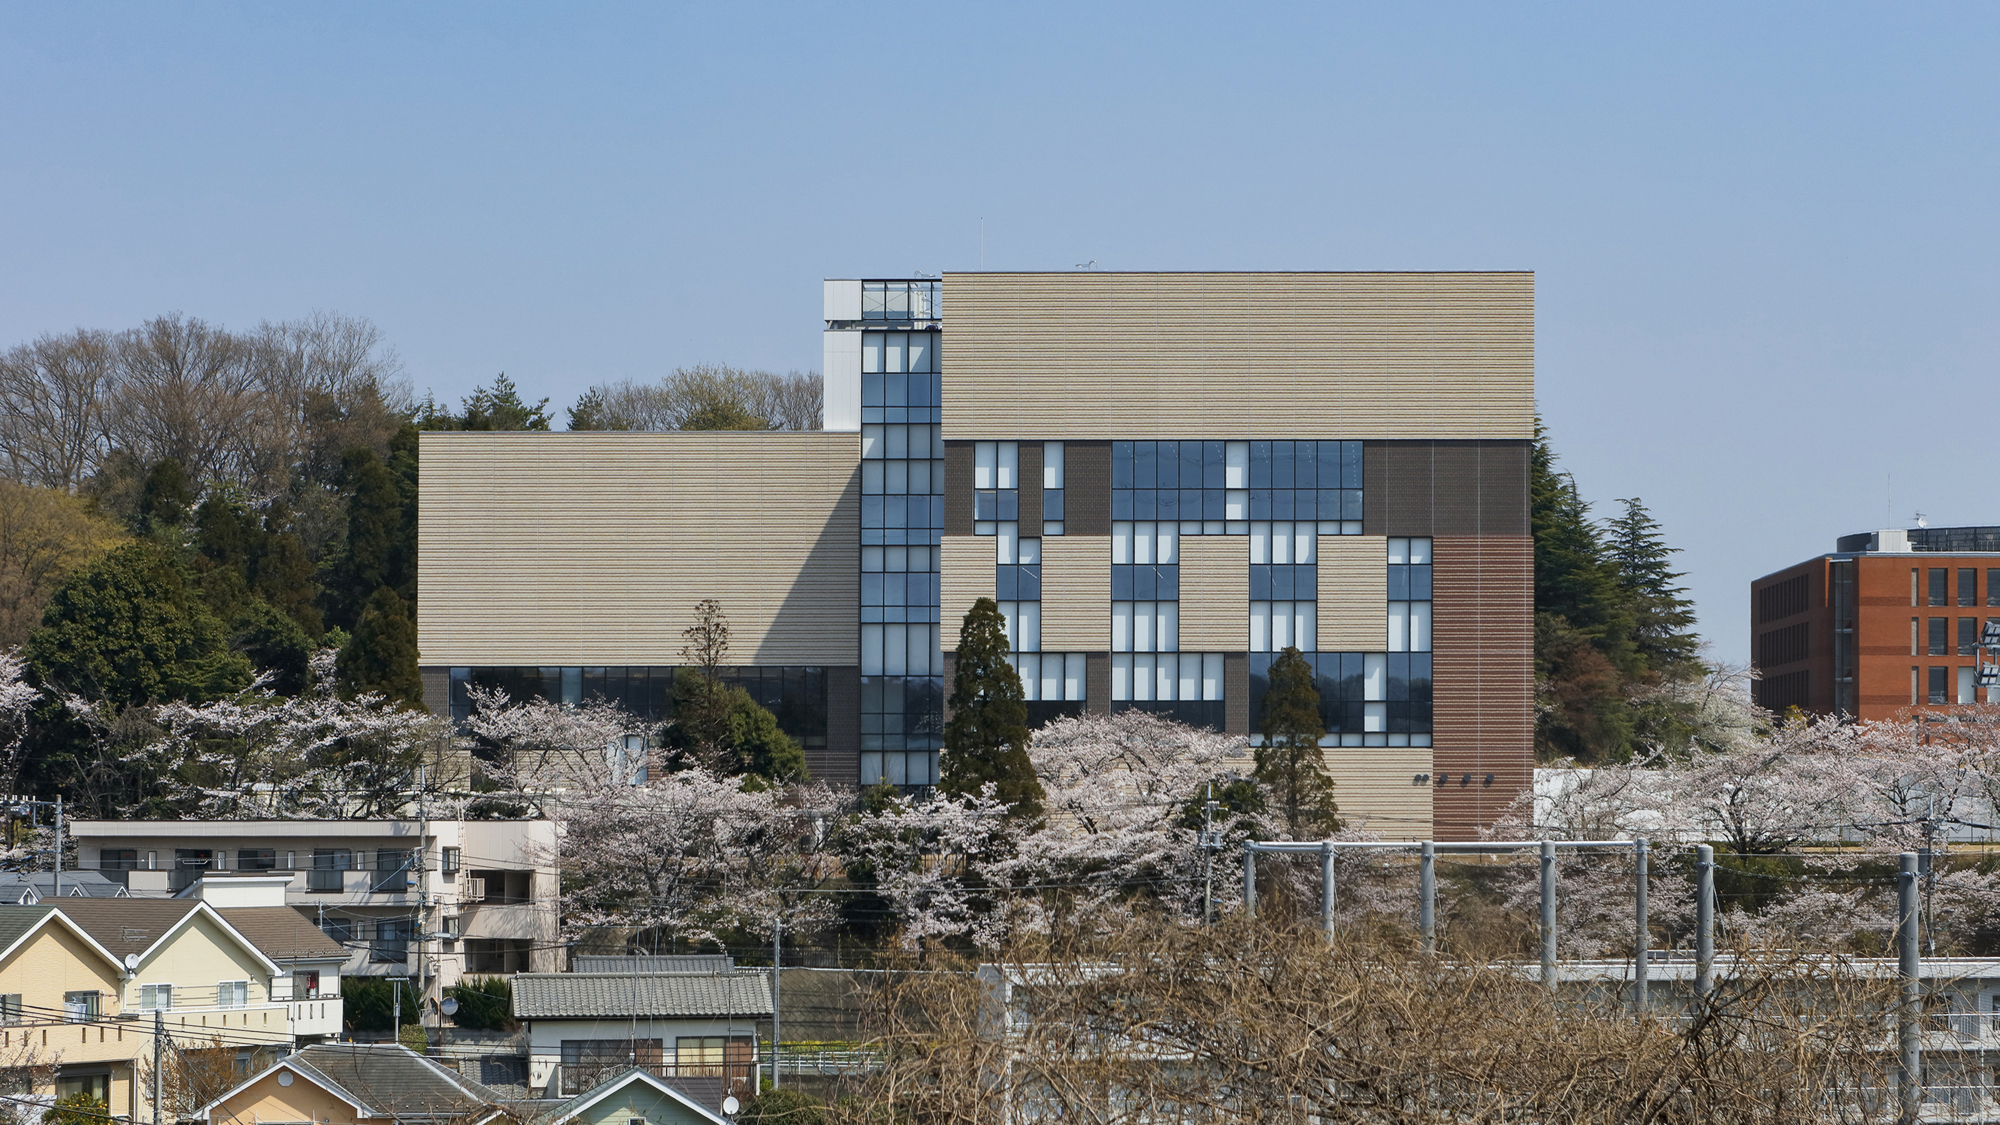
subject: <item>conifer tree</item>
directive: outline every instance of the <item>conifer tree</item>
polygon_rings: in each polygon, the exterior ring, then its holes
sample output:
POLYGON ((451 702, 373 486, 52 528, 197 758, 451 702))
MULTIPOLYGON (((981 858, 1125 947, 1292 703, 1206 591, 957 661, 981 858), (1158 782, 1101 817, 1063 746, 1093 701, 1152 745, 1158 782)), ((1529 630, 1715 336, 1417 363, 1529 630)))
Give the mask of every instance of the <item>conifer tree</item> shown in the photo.
POLYGON ((1618 567, 1620 585, 1626 590, 1635 617, 1634 644, 1654 675, 1673 680, 1700 672, 1696 655, 1699 639, 1692 629, 1695 619, 1692 601, 1685 597, 1686 589, 1674 583, 1684 575, 1670 569, 1669 557, 1680 550, 1666 545, 1661 526, 1637 497, 1621 500, 1625 513, 1609 522, 1608 547, 1618 567))
POLYGON ((1029 735, 1023 689, 1018 675, 1008 659, 1010 648, 1005 632, 1005 622, 993 598, 978 598, 962 622, 940 768, 940 788, 953 795, 977 793, 988 782, 995 784, 997 797, 1011 806, 1013 817, 1038 817, 1045 793, 1035 775, 1026 750, 1029 735))
POLYGON ((391 589, 382 586, 373 593, 362 612, 350 641, 339 653, 335 668, 342 696, 349 698, 372 690, 419 710, 424 705, 422 680, 418 667, 417 629, 402 599, 391 589))
POLYGON ((366 447, 355 447, 346 454, 345 483, 349 495, 347 548, 331 598, 333 623, 353 629, 363 608, 377 589, 388 587, 400 596, 406 593, 405 571, 410 568, 404 556, 404 502, 396 476, 366 447))
POLYGON ((163 458, 150 467, 143 482, 138 508, 138 531, 142 534, 161 535, 170 533, 185 524, 196 497, 194 489, 182 465, 172 458, 163 458))
POLYGON ((1314 682, 1314 670, 1297 648, 1287 647, 1270 668, 1268 689, 1262 702, 1264 744, 1255 751, 1255 777, 1272 796, 1272 803, 1285 820, 1288 833, 1293 839, 1324 838, 1338 829, 1337 810, 1333 797, 1334 783, 1326 769, 1319 740, 1326 732, 1320 717, 1320 697, 1314 682))

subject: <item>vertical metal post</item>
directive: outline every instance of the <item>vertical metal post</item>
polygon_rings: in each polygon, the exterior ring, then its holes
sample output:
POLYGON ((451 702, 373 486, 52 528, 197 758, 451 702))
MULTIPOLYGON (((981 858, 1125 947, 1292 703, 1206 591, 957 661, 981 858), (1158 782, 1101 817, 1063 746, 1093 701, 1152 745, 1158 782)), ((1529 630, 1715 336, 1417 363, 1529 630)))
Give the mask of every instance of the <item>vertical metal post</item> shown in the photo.
POLYGON ((154 1125, 161 1125, 163 1118, 162 1112, 164 1017, 163 1011, 156 1009, 154 1032, 153 1087, 152 1096, 154 1125))
POLYGON ((61 896, 61 878, 63 866, 64 805, 62 795, 58 794, 55 804, 55 852, 53 872, 53 896, 59 904, 61 896))
POLYGON ((1648 840, 1639 837, 1635 842, 1635 967, 1633 1001, 1635 1011, 1644 1012, 1648 1005, 1649 967, 1650 942, 1648 908, 1649 857, 1648 840))
POLYGON ((403 977, 392 977, 393 1022, 392 1027, 393 1043, 400 1045, 400 1014, 401 1010, 400 1003, 401 984, 403 977))
POLYGON ((1322 894, 1321 909, 1323 931, 1330 942, 1334 935, 1336 899, 1335 892, 1334 848, 1331 841, 1323 841, 1321 845, 1321 890, 1322 894))
POLYGON ((1901 853, 1898 881, 1898 908, 1897 939, 1901 996, 1898 1015, 1898 1046, 1899 1122, 1912 1125, 1918 1120, 1921 1096, 1921 1057, 1920 1022, 1921 991, 1919 949, 1919 910, 1918 857, 1915 852, 1901 853))
POLYGON ((1544 986, 1553 989, 1556 984, 1556 882, 1555 843, 1544 839, 1540 844, 1541 973, 1544 986))
POLYGON ((773 1008, 771 1055, 771 1085, 774 1090, 780 1086, 779 1057, 780 1053, 781 983, 781 944, 782 918, 777 916, 774 920, 773 945, 773 978, 772 982, 773 1008))
POLYGON ((1710 995, 1713 987, 1714 935, 1714 866, 1712 845, 1697 845, 1697 882, 1696 965, 1695 992, 1697 999, 1704 1000, 1710 995))
POLYGON ((1256 848, 1246 841, 1243 866, 1243 895, 1246 917, 1255 918, 1257 905, 1255 881, 1256 873, 1256 848))
POLYGON ((1435 868, 1435 844, 1430 840, 1421 843, 1420 860, 1420 929, 1423 954, 1429 956, 1435 953, 1435 903, 1436 891, 1435 868))

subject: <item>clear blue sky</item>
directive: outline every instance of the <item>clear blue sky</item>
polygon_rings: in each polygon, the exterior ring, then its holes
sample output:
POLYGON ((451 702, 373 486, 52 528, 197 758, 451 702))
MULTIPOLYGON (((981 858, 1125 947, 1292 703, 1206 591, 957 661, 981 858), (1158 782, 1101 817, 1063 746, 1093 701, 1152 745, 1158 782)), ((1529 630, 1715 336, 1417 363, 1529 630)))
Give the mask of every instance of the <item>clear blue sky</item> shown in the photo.
POLYGON ((502 370, 560 408, 588 384, 712 360, 783 370, 818 366, 819 278, 977 267, 982 216, 987 267, 1061 269, 1532 269, 1538 273, 1538 397, 1564 464, 1607 515, 1617 497, 1641 495, 1669 528, 1719 656, 1747 656, 1747 581, 1884 522, 2000 523, 2000 475, 1985 437, 1995 414, 1999 8, 1992 5, 853 5, 146 5, 7 5, 0 25, 0 346, 81 325, 119 329, 169 309, 239 327, 323 309, 372 318, 399 348, 416 386, 452 400, 502 370))

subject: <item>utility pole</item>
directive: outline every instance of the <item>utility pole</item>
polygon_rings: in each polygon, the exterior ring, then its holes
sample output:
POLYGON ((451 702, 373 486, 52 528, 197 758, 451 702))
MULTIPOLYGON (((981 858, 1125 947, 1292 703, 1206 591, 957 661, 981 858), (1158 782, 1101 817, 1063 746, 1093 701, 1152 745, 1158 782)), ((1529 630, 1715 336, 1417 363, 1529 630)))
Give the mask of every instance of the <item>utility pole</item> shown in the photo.
POLYGON ((1898 1025, 1898 1051, 1899 1125, 1916 1125, 1921 1099, 1921 1060, 1920 1017, 1921 991, 1918 928, 1919 913, 1918 892, 1918 855, 1905 852, 1899 856, 1897 941, 1901 992, 1898 1025))
POLYGON ((402 977, 392 977, 392 1042, 400 1046, 400 998, 402 977))
POLYGON ((1557 979, 1556 884, 1556 858, 1554 841, 1544 840, 1540 842, 1540 918, 1541 940, 1541 972, 1544 986, 1552 990, 1556 987, 1557 979))
POLYGON ((1199 843, 1204 853, 1204 883, 1203 914, 1204 924, 1212 926, 1214 917, 1213 900, 1213 868, 1215 855, 1220 849, 1220 840, 1213 827, 1213 819, 1217 804, 1213 797, 1213 781, 1207 785, 1204 807, 1204 824, 1199 843))
POLYGON ((781 1002, 781 948, 782 916, 774 916, 772 985, 773 1007, 771 1058, 771 1087, 776 1090, 780 1084, 779 1058, 780 1054, 781 1002))
POLYGON ((1421 843, 1420 854, 1420 910, 1419 914, 1422 951, 1427 958, 1435 953, 1435 905, 1436 889, 1435 866, 1435 843, 1427 840, 1421 843))
POLYGON ((1696 967, 1695 992, 1698 1000, 1706 1001, 1713 987, 1714 931, 1714 873, 1713 846, 1704 844, 1697 846, 1697 880, 1696 967))
POLYGON ((63 861, 64 808, 62 794, 58 793, 55 804, 55 834, 53 890, 53 896, 59 903, 61 896, 61 880, 63 861))
POLYGON ((1635 842, 1635 968, 1633 1000, 1635 1013, 1643 1013, 1648 1005, 1650 941, 1648 908, 1649 852, 1647 838, 1637 838, 1635 842))
POLYGON ((164 1046, 164 1011, 155 1009, 153 1076, 153 1125, 162 1125, 163 1070, 164 1046))

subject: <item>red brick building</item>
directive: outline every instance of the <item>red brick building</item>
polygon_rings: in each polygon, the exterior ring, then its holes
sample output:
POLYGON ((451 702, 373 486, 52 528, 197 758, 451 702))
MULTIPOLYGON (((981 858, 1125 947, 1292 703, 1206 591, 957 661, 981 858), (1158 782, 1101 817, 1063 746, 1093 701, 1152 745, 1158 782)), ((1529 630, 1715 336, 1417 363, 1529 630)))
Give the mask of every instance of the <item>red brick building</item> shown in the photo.
POLYGON ((1752 659, 1761 676, 1753 691, 1759 705, 1779 712, 1794 706, 1810 714, 1845 714, 1861 720, 1887 719, 1907 710, 2000 701, 2000 689, 1978 686, 1979 636, 1988 618, 2000 618, 2000 526, 1887 530, 1840 537, 1836 551, 1754 580, 1751 587, 1752 659))

